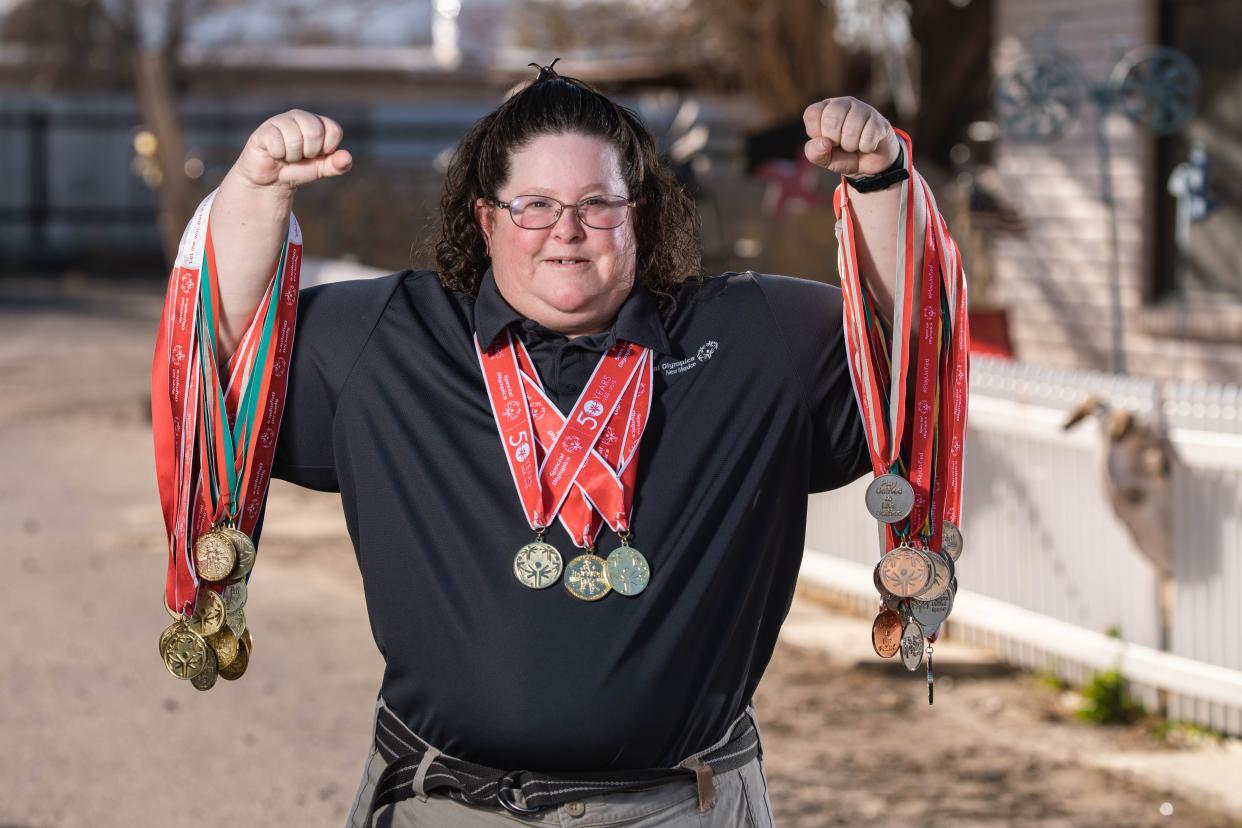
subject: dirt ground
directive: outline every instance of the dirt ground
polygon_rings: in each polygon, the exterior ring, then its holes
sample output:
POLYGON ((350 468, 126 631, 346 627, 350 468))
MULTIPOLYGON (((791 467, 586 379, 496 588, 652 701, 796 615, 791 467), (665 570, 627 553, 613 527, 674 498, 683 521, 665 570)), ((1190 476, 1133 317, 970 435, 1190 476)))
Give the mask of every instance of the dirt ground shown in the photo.
MULTIPOLYGON (((359 579, 335 498, 276 483, 247 613, 255 632, 255 659, 243 680, 200 694, 165 674, 155 643, 166 622, 159 600, 165 556, 145 408, 150 359, 162 285, 100 284, 74 279, 0 280, 0 529, 6 539, 0 600, 0 828, 203 825, 339 826, 357 786, 381 665, 367 629, 359 579)), ((756 697, 777 824, 785 828, 821 826, 1229 826, 1239 824, 1179 796, 1083 766, 1081 756, 1108 751, 1161 750, 1140 727, 1104 730, 1076 721, 1058 693, 1029 675, 992 665, 945 665, 935 707, 927 708, 925 681, 892 663, 844 664, 829 651, 782 642, 756 697)), ((801 613, 823 613, 823 608, 804 595, 795 604, 801 613)))
POLYGON ((1195 807, 1176 794, 1158 791, 1080 764, 1077 756, 1097 751, 1158 749, 1141 728, 1100 729, 1077 721, 1055 693, 1028 673, 988 670, 973 676, 942 665, 939 678, 936 705, 928 709, 923 675, 910 676, 899 664, 841 670, 827 653, 782 644, 755 699, 763 731, 773 804, 778 825, 785 826, 1056 826, 1233 826, 1228 817, 1195 807))

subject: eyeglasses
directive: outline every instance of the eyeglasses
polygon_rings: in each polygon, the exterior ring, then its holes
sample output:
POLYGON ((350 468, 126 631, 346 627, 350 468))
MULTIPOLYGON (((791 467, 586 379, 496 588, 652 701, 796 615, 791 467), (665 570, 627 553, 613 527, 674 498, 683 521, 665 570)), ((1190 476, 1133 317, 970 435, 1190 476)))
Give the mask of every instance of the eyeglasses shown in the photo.
POLYGON ((509 212, 514 223, 524 229, 536 230, 551 227, 558 221, 566 207, 573 207, 578 219, 583 225, 596 229, 611 229, 619 226, 626 221, 629 210, 637 202, 618 196, 592 196, 572 205, 568 205, 549 197, 538 195, 520 195, 507 202, 493 200, 494 205, 509 212))

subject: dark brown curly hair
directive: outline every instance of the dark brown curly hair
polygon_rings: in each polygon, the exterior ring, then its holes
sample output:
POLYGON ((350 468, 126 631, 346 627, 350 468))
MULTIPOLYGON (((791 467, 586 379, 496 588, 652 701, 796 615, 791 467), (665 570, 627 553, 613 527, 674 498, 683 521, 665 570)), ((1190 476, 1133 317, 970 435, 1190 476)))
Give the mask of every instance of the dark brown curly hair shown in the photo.
POLYGON ((701 278, 701 255, 698 238, 699 218, 695 205, 659 157, 654 140, 636 113, 617 104, 585 82, 557 74, 551 66, 540 68, 539 78, 512 95, 494 111, 475 123, 458 145, 449 164, 440 206, 439 231, 430 241, 442 282, 447 288, 475 295, 490 261, 482 231, 475 218, 474 205, 478 197, 495 200, 510 176, 510 155, 527 147, 533 139, 547 134, 576 133, 602 138, 618 150, 622 172, 630 197, 635 200, 636 271, 650 290, 663 297, 672 297, 672 287, 688 278, 701 278))

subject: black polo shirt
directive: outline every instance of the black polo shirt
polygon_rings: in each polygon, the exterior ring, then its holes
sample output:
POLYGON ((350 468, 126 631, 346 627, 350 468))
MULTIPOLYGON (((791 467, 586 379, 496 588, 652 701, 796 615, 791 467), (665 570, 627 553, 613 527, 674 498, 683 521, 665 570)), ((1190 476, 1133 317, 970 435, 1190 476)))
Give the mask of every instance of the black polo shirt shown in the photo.
MULTIPOLYGON (((476 298, 445 290, 434 271, 405 271, 386 278, 312 286, 301 294, 291 377, 273 475, 298 485, 339 492, 361 571, 373 636, 387 662, 381 692, 388 703, 422 738, 457 757, 504 769, 591 770, 667 767, 716 741, 749 701, 770 659, 793 593, 802 555, 808 494, 844 485, 870 469, 844 352, 841 293, 836 288, 796 278, 733 272, 680 287, 675 307, 663 309, 641 284, 625 300, 611 332, 569 340, 521 317, 504 302, 489 271, 476 298), (472 338, 476 330, 485 346, 507 326, 524 339, 551 398, 568 411, 603 351, 619 337, 655 349, 654 401, 640 451, 631 540, 651 564, 651 582, 643 593, 583 603, 560 586, 531 591, 512 574, 513 554, 532 538, 498 438, 472 338)), ((547 536, 567 561, 577 552, 559 522, 547 536)), ((606 527, 597 548, 604 556, 619 543, 606 527)))

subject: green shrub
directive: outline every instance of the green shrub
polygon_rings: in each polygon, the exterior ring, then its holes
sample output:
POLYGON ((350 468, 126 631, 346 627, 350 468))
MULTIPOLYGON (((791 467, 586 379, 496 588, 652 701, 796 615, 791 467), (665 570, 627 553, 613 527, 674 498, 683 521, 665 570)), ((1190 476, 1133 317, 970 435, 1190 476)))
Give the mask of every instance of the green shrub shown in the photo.
POLYGON ((1083 704, 1077 713, 1080 718, 1099 724, 1129 724, 1140 718, 1145 712, 1142 705, 1127 696, 1124 687, 1125 681, 1120 671, 1113 669, 1094 674, 1082 690, 1083 704))

